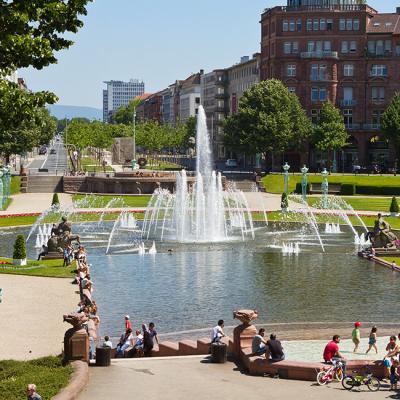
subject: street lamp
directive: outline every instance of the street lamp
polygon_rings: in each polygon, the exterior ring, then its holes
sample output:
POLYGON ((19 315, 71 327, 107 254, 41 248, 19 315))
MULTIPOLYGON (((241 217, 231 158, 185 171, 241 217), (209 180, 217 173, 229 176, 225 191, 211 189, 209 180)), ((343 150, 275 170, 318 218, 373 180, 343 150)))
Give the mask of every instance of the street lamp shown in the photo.
POLYGON ((329 208, 328 207, 328 197, 329 185, 328 180, 329 172, 328 172, 325 167, 321 173, 322 179, 321 187, 322 197, 322 207, 325 209, 329 208))
POLYGON ((133 153, 132 166, 132 170, 134 170, 138 169, 138 165, 136 163, 136 105, 134 105, 133 112, 133 153))
POLYGON ((306 201, 307 195, 307 190, 308 178, 307 174, 309 170, 306 166, 305 164, 302 169, 301 167, 302 179, 302 183, 301 181, 302 189, 302 197, 304 201, 306 201))
POLYGON ((284 175, 284 193, 288 194, 288 190, 289 176, 289 172, 290 166, 286 161, 284 167, 283 165, 284 175))

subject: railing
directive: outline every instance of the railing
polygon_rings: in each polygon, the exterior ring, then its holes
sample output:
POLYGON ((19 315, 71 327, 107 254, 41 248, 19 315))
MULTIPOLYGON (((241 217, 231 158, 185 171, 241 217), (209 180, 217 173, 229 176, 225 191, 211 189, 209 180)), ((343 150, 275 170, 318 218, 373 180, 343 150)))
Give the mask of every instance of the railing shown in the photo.
POLYGON ((357 100, 351 99, 342 99, 344 100, 340 100, 340 105, 343 106, 356 106, 357 104, 357 100))
POLYGON ((338 57, 338 52, 336 51, 312 51, 310 52, 301 52, 300 55, 301 58, 333 58, 337 59, 338 57))
POLYGON ((384 53, 380 54, 369 52, 367 50, 366 55, 366 57, 369 58, 379 58, 392 57, 393 55, 392 51, 384 51, 384 53))
MULTIPOLYGON (((285 6, 275 7, 279 10, 283 12, 300 11, 376 11, 374 9, 365 4, 353 4, 345 5, 309 5, 295 6, 297 5, 289 6, 285 6)), ((268 8, 263 11, 266 12, 272 8, 268 8)))
POLYGON ((356 124, 351 123, 353 124, 345 124, 346 129, 351 130, 359 130, 361 126, 359 123, 354 123, 356 124))
POLYGON ((380 123, 376 123, 374 124, 364 124, 363 127, 365 129, 375 130, 379 130, 381 128, 381 124, 380 123))

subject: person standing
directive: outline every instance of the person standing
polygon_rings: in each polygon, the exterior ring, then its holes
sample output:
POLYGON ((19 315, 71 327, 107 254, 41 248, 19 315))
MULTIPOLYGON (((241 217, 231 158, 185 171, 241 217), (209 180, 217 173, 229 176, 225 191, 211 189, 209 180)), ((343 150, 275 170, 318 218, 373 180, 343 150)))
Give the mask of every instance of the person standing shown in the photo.
POLYGON ((360 331, 361 323, 359 322, 355 322, 353 331, 352 332, 352 340, 355 346, 353 352, 356 353, 358 349, 360 342, 360 338, 361 334, 360 331))
POLYGON ((32 383, 27 385, 27 399, 30 400, 42 400, 42 397, 37 393, 37 389, 35 384, 32 383))
POLYGON ((129 314, 128 316, 127 314, 125 317, 125 330, 132 329, 130 318, 129 314))
POLYGON ((377 355, 378 351, 377 346, 376 347, 377 337, 377 327, 375 326, 373 326, 370 333, 369 338, 369 343, 368 341, 369 347, 366 352, 367 355, 369 351, 370 351, 372 347, 375 349, 377 355))

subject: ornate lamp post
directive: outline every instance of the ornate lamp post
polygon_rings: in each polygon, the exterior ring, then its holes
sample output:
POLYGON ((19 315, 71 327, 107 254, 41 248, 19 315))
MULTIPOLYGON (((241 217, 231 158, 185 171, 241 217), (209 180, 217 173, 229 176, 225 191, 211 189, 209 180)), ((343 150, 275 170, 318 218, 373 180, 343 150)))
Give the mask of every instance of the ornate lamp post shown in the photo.
POLYGON ((137 169, 136 158, 136 105, 134 105, 133 116, 133 153, 132 166, 132 170, 133 170, 137 169))
POLYGON ((325 167, 321 173, 322 179, 321 187, 322 197, 322 206, 324 209, 328 208, 328 195, 329 185, 328 180, 329 172, 328 172, 325 167))
POLYGON ((302 197, 305 202, 307 198, 307 192, 308 176, 307 174, 309 170, 306 166, 305 164, 301 169, 302 177, 301 186, 302 184, 302 197))
POLYGON ((290 167, 286 161, 284 165, 283 164, 284 176, 284 193, 288 194, 289 175, 289 171, 290 167))

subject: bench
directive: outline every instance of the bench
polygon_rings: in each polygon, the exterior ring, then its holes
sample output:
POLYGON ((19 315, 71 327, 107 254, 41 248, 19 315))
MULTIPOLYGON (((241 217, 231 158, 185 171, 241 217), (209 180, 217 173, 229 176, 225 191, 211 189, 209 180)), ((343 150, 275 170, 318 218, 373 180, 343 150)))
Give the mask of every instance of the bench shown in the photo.
MULTIPOLYGON (((341 184, 329 184, 328 189, 328 193, 331 194, 340 194, 341 190, 341 184)), ((310 186, 310 194, 321 194, 322 192, 321 184, 319 183, 311 183, 310 186)))

